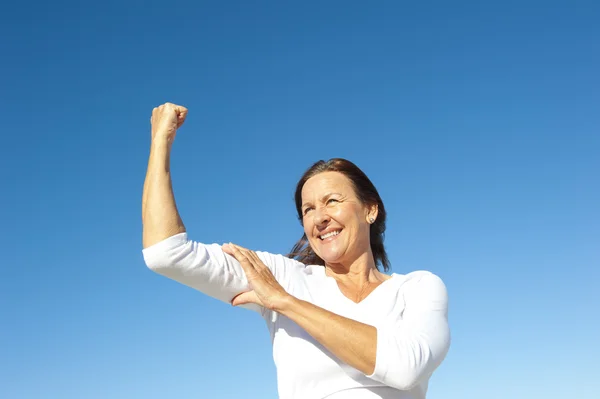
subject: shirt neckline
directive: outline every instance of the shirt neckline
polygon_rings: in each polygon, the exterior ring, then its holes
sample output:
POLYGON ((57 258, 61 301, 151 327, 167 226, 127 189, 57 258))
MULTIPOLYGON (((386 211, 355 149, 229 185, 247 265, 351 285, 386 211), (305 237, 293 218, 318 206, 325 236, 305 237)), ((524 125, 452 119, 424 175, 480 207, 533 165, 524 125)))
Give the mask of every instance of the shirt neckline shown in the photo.
POLYGON ((337 295, 341 296, 343 299, 354 306, 359 306, 364 303, 368 301, 371 297, 379 295, 378 292, 385 291, 385 286, 393 285, 390 283, 398 278, 398 273, 392 273, 389 278, 385 280, 375 288, 375 289, 359 302, 355 302, 346 296, 340 289, 336 279, 330 276, 327 276, 325 267, 323 265, 322 270, 322 275, 327 283, 331 284, 337 295))

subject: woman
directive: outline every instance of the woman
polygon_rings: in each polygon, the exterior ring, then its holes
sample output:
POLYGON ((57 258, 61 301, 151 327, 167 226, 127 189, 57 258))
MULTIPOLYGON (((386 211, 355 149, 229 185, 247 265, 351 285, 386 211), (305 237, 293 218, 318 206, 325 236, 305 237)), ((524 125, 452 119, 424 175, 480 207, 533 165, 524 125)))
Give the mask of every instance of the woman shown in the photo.
POLYGON ((251 309, 262 315, 268 326, 272 338, 280 398, 308 399, 425 398, 429 378, 445 357, 451 342, 447 318, 447 293, 444 283, 434 274, 424 271, 387 275, 378 270, 378 262, 387 271, 388 262, 383 243, 386 216, 383 204, 375 188, 366 176, 351 162, 339 159, 315 164, 307 171, 298 184, 295 197, 297 211, 304 229, 304 236, 292 251, 295 258, 248 250, 233 244, 207 245, 190 240, 177 210, 172 190, 169 169, 170 150, 177 130, 185 121, 187 108, 168 103, 152 110, 152 142, 143 196, 143 254, 147 266, 156 272, 225 302, 251 309))

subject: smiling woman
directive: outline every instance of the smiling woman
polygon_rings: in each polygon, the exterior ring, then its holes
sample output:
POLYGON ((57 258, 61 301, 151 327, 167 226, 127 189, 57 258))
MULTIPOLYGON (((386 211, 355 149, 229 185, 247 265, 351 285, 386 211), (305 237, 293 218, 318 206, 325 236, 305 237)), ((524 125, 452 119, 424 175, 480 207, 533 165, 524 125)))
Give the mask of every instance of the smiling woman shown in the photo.
POLYGON ((304 229, 304 235, 288 256, 252 251, 230 243, 222 246, 202 244, 189 239, 176 207, 169 170, 170 151, 177 130, 185 121, 187 108, 168 103, 152 110, 152 142, 142 202, 144 258, 148 267, 158 273, 222 301, 254 310, 265 319, 271 335, 280 397, 294 399, 342 398, 351 399, 384 398, 425 399, 430 377, 446 356, 450 343, 448 320, 448 299, 445 285, 439 277, 426 271, 386 275, 378 269, 380 263, 387 272, 389 264, 383 243, 386 214, 383 202, 373 184, 355 164, 343 159, 318 162, 308 169, 297 185, 295 199, 298 214, 304 229))
MULTIPOLYGON (((319 190, 318 184, 325 186, 320 189, 326 191, 326 196, 322 198, 330 208, 341 202, 352 201, 369 206, 368 213, 370 246, 376 266, 380 262, 386 272, 389 268, 389 262, 384 249, 383 239, 386 223, 386 213, 384 205, 375 187, 366 175, 355 165, 349 161, 342 159, 333 159, 327 162, 319 160, 305 172, 296 187, 295 200, 298 216, 305 228, 304 216, 313 211, 315 206, 310 202, 303 203, 303 198, 308 198, 312 190, 319 190), (327 186, 331 187, 329 192, 327 186)), ((309 230, 301 239, 292 250, 292 254, 300 261, 307 264, 316 264, 325 265, 325 261, 316 254, 311 245, 307 245, 307 234, 311 235, 309 230)))

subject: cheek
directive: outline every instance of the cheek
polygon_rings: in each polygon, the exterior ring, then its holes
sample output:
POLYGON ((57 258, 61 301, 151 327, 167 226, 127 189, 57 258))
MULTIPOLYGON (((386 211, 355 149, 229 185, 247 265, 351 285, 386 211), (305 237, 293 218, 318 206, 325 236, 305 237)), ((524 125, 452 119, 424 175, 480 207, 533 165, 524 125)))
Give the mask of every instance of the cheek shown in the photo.
POLYGON ((313 228, 312 224, 308 223, 309 222, 304 222, 303 225, 303 229, 306 236, 310 239, 310 238, 312 234, 312 228, 313 228))
POLYGON ((359 217, 360 210, 349 204, 346 206, 339 206, 331 209, 329 213, 332 218, 345 225, 349 224, 359 217))
POLYGON ((333 207, 327 210, 330 217, 339 222, 341 222, 347 219, 346 214, 349 210, 345 210, 343 206, 336 206, 338 207, 333 207))

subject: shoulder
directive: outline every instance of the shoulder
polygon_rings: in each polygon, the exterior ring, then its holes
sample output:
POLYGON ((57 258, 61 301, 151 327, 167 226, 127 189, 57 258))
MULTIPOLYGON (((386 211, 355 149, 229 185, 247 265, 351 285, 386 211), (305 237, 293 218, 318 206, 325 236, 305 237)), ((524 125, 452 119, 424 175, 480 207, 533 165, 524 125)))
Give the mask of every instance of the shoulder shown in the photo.
POLYGON ((435 303, 442 307, 446 307, 448 300, 448 293, 446 285, 441 277, 429 271, 423 270, 414 271, 402 276, 404 279, 402 286, 403 295, 406 302, 417 305, 421 303, 426 304, 435 303))
POLYGON ((407 283, 413 284, 417 284, 423 287, 423 285, 428 286, 446 286, 441 277, 428 270, 417 270, 404 275, 402 275, 407 283))

